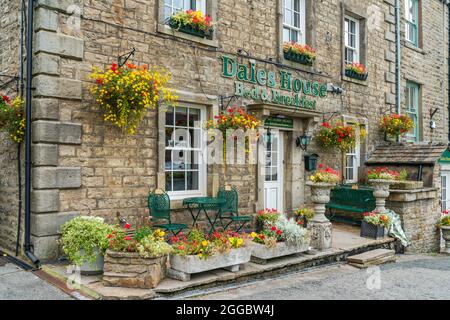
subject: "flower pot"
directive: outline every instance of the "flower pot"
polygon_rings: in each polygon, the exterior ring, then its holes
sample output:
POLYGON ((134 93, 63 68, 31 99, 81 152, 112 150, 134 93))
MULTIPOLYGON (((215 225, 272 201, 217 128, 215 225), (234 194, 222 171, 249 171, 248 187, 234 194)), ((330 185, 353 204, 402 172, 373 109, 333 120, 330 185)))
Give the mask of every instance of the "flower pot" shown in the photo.
MULTIPOLYGON (((100 250, 96 249, 95 248, 96 260, 93 262, 85 262, 80 268, 81 274, 84 275, 94 275, 101 274, 103 273, 104 265, 104 257, 100 250)), ((80 250, 80 254, 84 256, 84 250, 80 250)))
POLYGON ((374 190, 373 192, 374 196, 376 199, 376 207, 374 211, 379 213, 383 213, 387 212, 385 205, 386 199, 389 197, 390 193, 390 185, 394 184, 398 181, 390 180, 385 180, 380 179, 376 180, 369 180, 369 184, 373 186, 374 190))
POLYGON ((209 32, 204 30, 198 29, 190 25, 180 25, 177 21, 170 19, 169 22, 169 26, 173 29, 178 31, 181 32, 192 35, 197 37, 204 38, 212 39, 212 28, 209 32))
POLYGON ((115 252, 108 250, 105 256, 105 263, 104 268, 103 283, 105 286, 147 289, 154 289, 165 277, 166 271, 167 257, 153 258, 141 258, 138 253, 115 252))
POLYGON ((347 70, 349 69, 345 70, 345 75, 350 78, 356 79, 362 81, 366 81, 368 77, 368 73, 364 74, 360 74, 352 70, 347 70))
POLYGON ((185 281, 189 281, 191 275, 208 271, 225 268, 233 272, 239 271, 240 265, 250 262, 252 251, 248 246, 244 248, 234 249, 224 254, 218 254, 211 256, 206 259, 196 256, 192 256, 170 255, 170 269, 168 273, 168 276, 175 279, 185 281))
POLYGON ((385 230, 384 226, 378 226, 365 222, 367 221, 362 221, 361 228, 361 234, 360 232, 361 237, 374 239, 376 240, 384 238, 385 230))
POLYGON ((252 249, 252 261, 256 263, 263 264, 267 263, 267 261, 273 259, 288 256, 305 252, 309 251, 310 247, 309 243, 302 245, 297 246, 295 245, 290 245, 284 242, 280 242, 274 247, 268 247, 265 245, 254 243, 252 249))
POLYGON ((450 254, 450 226, 441 226, 442 235, 445 241, 445 247, 443 251, 444 253, 449 254, 450 254))
POLYGON ((296 53, 291 50, 284 52, 284 58, 287 60, 299 63, 305 65, 312 66, 314 61, 307 56, 296 53))

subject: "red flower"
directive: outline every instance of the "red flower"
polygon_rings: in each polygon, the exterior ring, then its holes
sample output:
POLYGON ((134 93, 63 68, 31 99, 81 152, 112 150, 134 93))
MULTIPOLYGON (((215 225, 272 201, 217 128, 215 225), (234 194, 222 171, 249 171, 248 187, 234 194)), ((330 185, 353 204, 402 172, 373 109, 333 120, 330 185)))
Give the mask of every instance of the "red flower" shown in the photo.
POLYGON ((126 223, 123 228, 128 230, 129 229, 131 228, 131 225, 128 223, 126 223))
POLYGON ((115 63, 112 64, 110 69, 112 70, 110 71, 117 72, 118 68, 118 65, 115 63))
POLYGON ((279 236, 283 234, 284 233, 280 230, 279 230, 275 233, 279 236))
POLYGON ((5 102, 9 104, 11 100, 10 99, 8 96, 4 95, 2 97, 5 102))
POLYGON ((272 231, 276 231, 277 229, 277 228, 273 226, 271 229, 272 231))
POLYGON ((112 234, 110 234, 106 237, 109 239, 113 238, 115 236, 112 234))
POLYGON ((104 84, 103 83, 103 79, 96 79, 96 83, 100 85, 104 84))
POLYGON ((129 241, 133 240, 132 239, 131 236, 126 236, 125 235, 124 240, 129 241))

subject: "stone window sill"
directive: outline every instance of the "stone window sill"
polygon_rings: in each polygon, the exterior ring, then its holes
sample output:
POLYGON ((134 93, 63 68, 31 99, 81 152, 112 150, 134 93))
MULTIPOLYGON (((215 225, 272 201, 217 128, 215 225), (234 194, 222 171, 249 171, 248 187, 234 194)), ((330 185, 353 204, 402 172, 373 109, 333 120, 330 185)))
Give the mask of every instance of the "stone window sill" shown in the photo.
POLYGON ((218 40, 214 38, 212 40, 198 37, 178 31, 173 29, 166 25, 162 24, 158 24, 158 32, 173 36, 187 40, 205 45, 212 47, 218 47, 218 40))
POLYGON ((426 54, 424 50, 421 48, 416 46, 408 41, 404 40, 403 43, 404 47, 405 47, 416 52, 424 55, 426 54))
MULTIPOLYGON (((368 80, 364 81, 360 80, 345 76, 345 74, 342 76, 342 80, 348 82, 356 84, 363 86, 368 86, 368 80)), ((370 75, 369 76, 370 78, 370 75)))

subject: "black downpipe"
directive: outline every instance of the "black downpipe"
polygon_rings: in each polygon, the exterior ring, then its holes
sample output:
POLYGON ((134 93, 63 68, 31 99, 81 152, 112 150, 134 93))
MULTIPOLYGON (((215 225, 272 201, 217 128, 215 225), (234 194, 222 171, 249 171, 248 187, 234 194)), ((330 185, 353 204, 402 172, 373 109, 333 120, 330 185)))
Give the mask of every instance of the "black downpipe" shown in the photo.
POLYGON ((32 253, 31 236, 31 118, 32 114, 31 110, 32 106, 32 71, 33 49, 33 26, 34 0, 28 0, 27 38, 26 47, 27 54, 26 63, 26 124, 25 147, 25 241, 24 246, 25 254, 35 265, 39 265, 39 259, 32 253))
POLYGON ((447 8, 448 8, 447 12, 448 20, 448 40, 447 38, 449 48, 448 49, 448 83, 447 81, 448 89, 448 115, 449 119, 448 126, 448 135, 449 145, 450 143, 450 3, 447 3, 447 8))

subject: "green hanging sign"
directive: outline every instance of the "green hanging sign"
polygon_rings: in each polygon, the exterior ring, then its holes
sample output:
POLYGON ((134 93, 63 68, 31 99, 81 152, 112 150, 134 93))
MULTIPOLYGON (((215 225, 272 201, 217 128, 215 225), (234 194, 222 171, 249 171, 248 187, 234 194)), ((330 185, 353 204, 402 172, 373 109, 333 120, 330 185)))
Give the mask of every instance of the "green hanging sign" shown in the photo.
POLYGON ((272 117, 265 120, 265 127, 277 128, 284 129, 292 129, 294 128, 294 124, 293 119, 284 118, 272 117))
POLYGON ((439 163, 445 163, 450 164, 450 150, 446 150, 442 155, 440 159, 439 158, 439 163))

